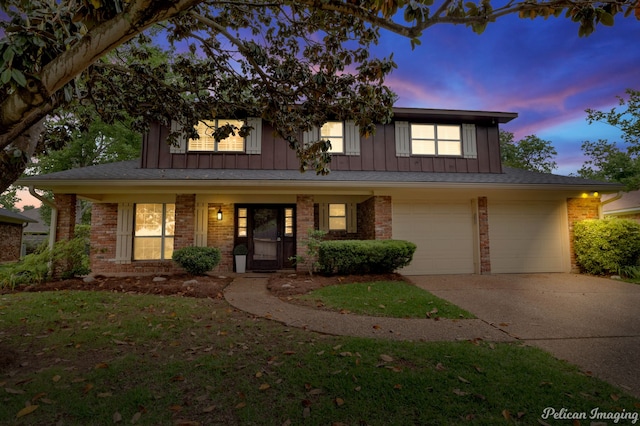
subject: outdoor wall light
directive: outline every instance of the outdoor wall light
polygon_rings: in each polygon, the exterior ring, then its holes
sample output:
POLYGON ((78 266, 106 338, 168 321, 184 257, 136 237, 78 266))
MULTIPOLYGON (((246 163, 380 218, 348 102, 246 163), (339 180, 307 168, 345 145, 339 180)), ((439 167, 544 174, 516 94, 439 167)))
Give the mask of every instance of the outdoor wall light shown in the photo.
POLYGON ((217 220, 220 221, 223 219, 223 213, 221 209, 222 208, 219 208, 217 214, 217 220))

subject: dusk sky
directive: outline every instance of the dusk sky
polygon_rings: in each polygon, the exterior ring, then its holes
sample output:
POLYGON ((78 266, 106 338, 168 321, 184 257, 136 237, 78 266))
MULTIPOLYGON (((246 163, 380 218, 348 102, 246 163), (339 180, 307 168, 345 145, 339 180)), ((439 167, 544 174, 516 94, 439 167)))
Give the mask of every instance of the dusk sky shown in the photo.
POLYGON ((531 134, 552 142, 558 153, 556 174, 576 173, 584 161, 580 148, 582 141, 604 139, 620 141, 619 132, 609 125, 587 124, 585 109, 608 110, 618 104, 617 96, 623 96, 627 88, 640 89, 640 50, 637 46, 640 36, 640 21, 618 15, 613 27, 598 26, 590 37, 578 37, 578 25, 566 18, 520 19, 515 16, 505 17, 488 25, 484 34, 476 35, 468 27, 437 25, 426 31, 421 38, 422 44, 412 51, 409 40, 387 33, 376 52, 379 56, 393 52, 398 67, 387 80, 387 84, 400 96, 396 106, 517 112, 519 117, 501 128, 515 134, 516 141, 531 134))

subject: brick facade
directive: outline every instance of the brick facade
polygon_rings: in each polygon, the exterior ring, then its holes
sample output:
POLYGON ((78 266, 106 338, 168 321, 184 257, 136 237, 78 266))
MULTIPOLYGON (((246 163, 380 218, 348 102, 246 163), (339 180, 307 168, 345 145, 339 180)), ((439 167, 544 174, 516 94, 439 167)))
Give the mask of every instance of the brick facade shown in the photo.
POLYGON ((582 198, 573 198, 567 199, 567 204, 569 235, 571 272, 576 273, 580 272, 579 266, 577 265, 574 248, 574 224, 582 220, 591 219, 598 219, 600 214, 600 197, 584 197, 582 198))
POLYGON ((22 240, 23 228, 22 224, 6 223, 0 223, 0 263, 16 261, 20 259, 22 240))
POLYGON ((489 228, 489 223, 488 202, 487 197, 478 197, 477 206, 479 240, 480 260, 480 274, 487 274, 491 273, 490 249, 489 228))
MULTIPOLYGON (((309 230, 317 229, 314 222, 314 198, 310 195, 298 195, 296 203, 296 212, 297 216, 296 223, 296 235, 297 237, 296 254, 298 256, 306 257, 306 246, 300 242, 306 240, 309 230)), ((311 263, 307 258, 307 261, 296 264, 296 270, 299 272, 309 272, 311 263)))
POLYGON ((234 204, 208 204, 208 211, 207 247, 215 247, 221 250, 221 260, 218 266, 214 270, 214 272, 228 272, 234 270, 233 247, 234 249, 234 228, 235 220, 234 216, 235 212, 234 204), (217 220, 217 212, 220 208, 224 216, 222 220, 217 220))
POLYGON ((177 194, 175 204, 175 227, 174 250, 195 245, 194 244, 195 228, 195 194, 177 194))
POLYGON ((392 205, 390 196, 373 196, 358 205, 358 227, 360 238, 367 240, 383 240, 392 238, 392 205))
POLYGON ((75 228, 76 212, 77 198, 75 194, 55 194, 54 201, 58 210, 58 214, 56 230, 56 241, 63 241, 72 239, 74 236, 75 228))

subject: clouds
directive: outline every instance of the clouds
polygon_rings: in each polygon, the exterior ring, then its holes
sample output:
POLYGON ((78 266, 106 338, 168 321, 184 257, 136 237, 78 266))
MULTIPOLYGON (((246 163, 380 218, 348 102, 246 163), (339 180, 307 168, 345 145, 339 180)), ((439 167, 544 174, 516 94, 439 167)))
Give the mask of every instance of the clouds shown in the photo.
MULTIPOLYGON (((640 37, 640 22, 633 18, 617 18, 614 27, 600 27, 588 38, 578 38, 576 24, 565 18, 542 20, 522 20, 515 17, 506 17, 488 26, 484 34, 478 36, 465 27, 437 26, 425 32, 421 45, 412 52, 408 40, 386 33, 375 54, 384 56, 392 51, 399 68, 387 79, 387 84, 399 95, 398 106, 438 108, 474 109, 519 112, 519 118, 505 126, 505 130, 513 131, 518 139, 530 134, 535 134, 553 142, 559 153, 558 161, 564 170, 569 163, 574 171, 581 165, 580 142, 592 138, 593 129, 586 123, 584 109, 609 109, 617 104, 616 96, 622 96, 627 88, 640 88, 640 49, 634 47, 640 37)), ((616 129, 610 129, 613 140, 617 137, 616 129)))

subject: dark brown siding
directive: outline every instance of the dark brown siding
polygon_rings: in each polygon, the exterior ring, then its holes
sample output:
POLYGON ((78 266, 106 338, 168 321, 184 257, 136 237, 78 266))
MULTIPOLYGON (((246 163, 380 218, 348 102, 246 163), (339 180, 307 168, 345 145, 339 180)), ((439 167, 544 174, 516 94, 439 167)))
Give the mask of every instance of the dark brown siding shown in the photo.
MULTIPOLYGON (((498 125, 492 124, 476 123, 477 159, 471 159, 456 157, 441 157, 423 156, 397 157, 395 147, 395 129, 393 124, 379 125, 375 134, 366 138, 361 138, 361 152, 359 156, 334 155, 330 164, 331 170, 400 171, 470 173, 501 173, 498 125)), ((265 123, 263 128, 261 154, 257 155, 230 153, 194 153, 172 154, 166 140, 168 133, 168 127, 158 125, 152 126, 148 134, 143 139, 142 168, 188 168, 294 170, 299 169, 299 163, 294 152, 284 140, 276 137, 273 128, 265 123)))

